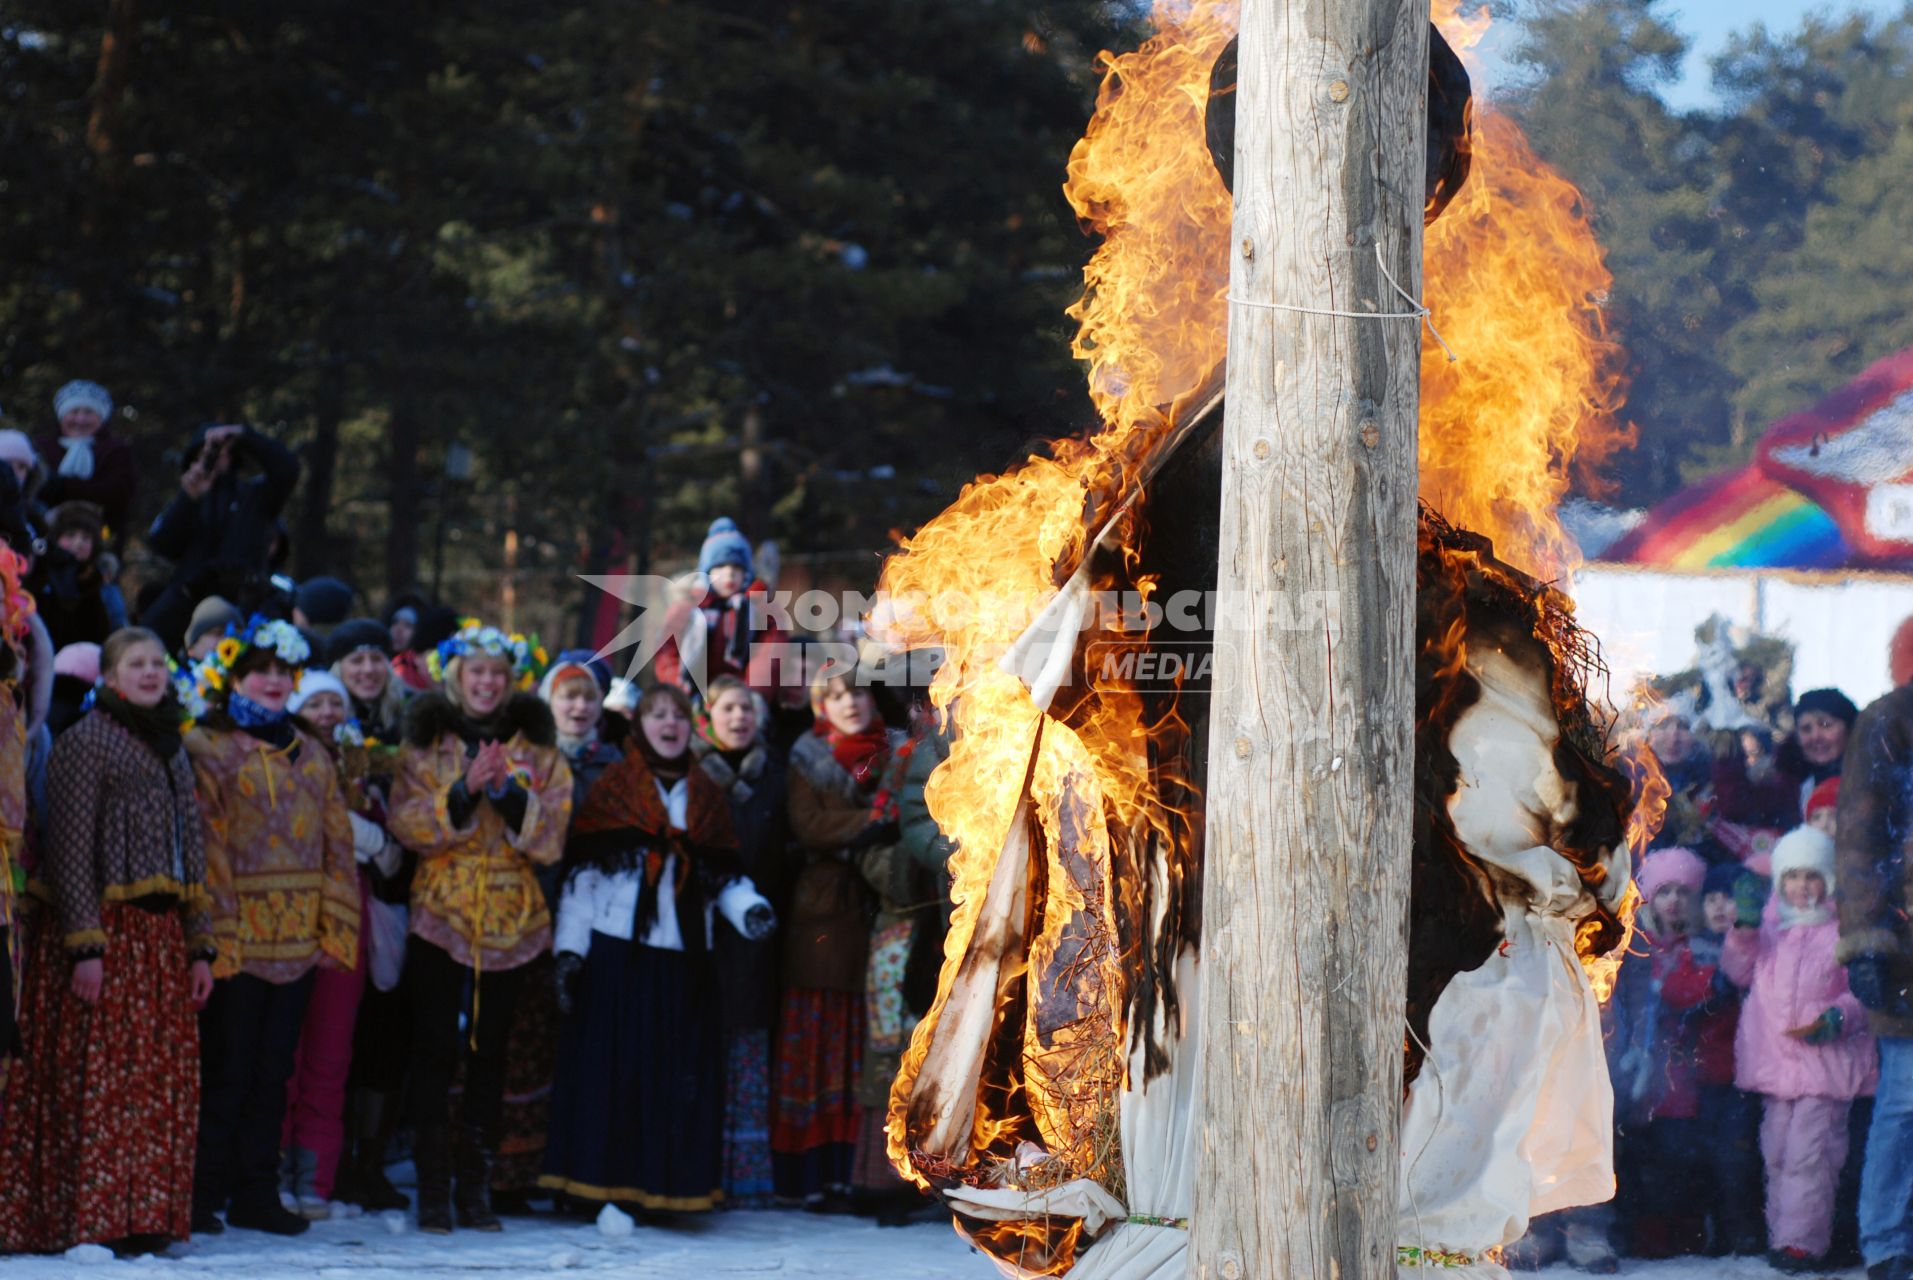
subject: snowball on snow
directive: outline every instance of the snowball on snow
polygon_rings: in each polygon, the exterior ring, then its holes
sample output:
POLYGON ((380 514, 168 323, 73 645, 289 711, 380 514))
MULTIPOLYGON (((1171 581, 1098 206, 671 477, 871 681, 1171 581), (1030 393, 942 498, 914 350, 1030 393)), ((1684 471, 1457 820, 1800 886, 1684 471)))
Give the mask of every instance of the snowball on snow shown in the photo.
POLYGON ((387 1210, 380 1217, 388 1234, 397 1235, 404 1234, 407 1229, 407 1219, 404 1212, 396 1210, 387 1210))
POLYGON ((632 1218, 612 1204, 606 1204, 598 1215, 596 1223, 599 1233, 606 1238, 617 1239, 628 1237, 633 1233, 635 1223, 632 1218))
POLYGON ((66 1261, 82 1265, 93 1265, 113 1262, 115 1258, 113 1251, 104 1245, 96 1244, 81 1244, 73 1247, 66 1251, 63 1256, 66 1261))

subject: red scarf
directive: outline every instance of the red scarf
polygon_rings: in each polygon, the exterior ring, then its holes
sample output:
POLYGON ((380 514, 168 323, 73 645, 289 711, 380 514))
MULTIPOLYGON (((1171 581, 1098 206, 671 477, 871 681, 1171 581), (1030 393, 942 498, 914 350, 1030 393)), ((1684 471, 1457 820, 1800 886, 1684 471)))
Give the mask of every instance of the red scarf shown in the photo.
POLYGON ((889 737, 887 729, 881 724, 857 734, 845 734, 831 726, 828 719, 820 719, 813 731, 826 739, 834 757, 850 776, 859 791, 867 790, 881 774, 888 757, 889 737))

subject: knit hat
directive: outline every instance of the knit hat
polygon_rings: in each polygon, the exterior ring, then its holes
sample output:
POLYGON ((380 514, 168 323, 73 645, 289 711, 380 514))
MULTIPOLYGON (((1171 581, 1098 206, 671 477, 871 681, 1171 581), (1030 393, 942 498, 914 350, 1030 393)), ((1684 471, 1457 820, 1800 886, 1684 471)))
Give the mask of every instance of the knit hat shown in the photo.
POLYGON ((351 613, 354 595, 352 588, 336 577, 322 576, 309 579, 299 585, 295 594, 295 604, 310 625, 321 628, 330 627, 343 622, 351 613))
POLYGON ((111 417, 113 406, 112 397, 105 388, 94 382, 83 380, 73 380, 61 387, 54 395, 53 404, 56 419, 64 417, 70 410, 78 408, 92 408, 103 421, 111 417))
POLYGON ((335 665, 354 653, 364 650, 375 650, 389 658, 395 650, 389 629, 373 618, 353 618, 339 624, 330 634, 325 649, 325 659, 328 665, 335 665))
POLYGON ((1702 888, 1703 898, 1717 894, 1733 895, 1741 878, 1754 873, 1742 863, 1730 861, 1714 864, 1708 867, 1702 888))
POLYGON ((1815 787, 1809 796, 1806 807, 1805 817, 1810 819, 1819 811, 1825 809, 1837 809, 1840 780, 1838 775, 1825 779, 1815 787))
POLYGON ((237 607, 223 597, 215 595, 203 598, 195 607, 186 630, 186 647, 190 648, 208 633, 224 633, 229 626, 240 621, 242 616, 237 607))
POLYGON ((411 650, 420 653, 430 653, 459 630, 460 622, 458 614, 447 606, 432 606, 419 611, 411 643, 411 650))
POLYGON ((82 680, 88 685, 95 684, 101 677, 100 667, 102 654, 101 645, 91 642, 74 642, 63 647, 55 654, 53 668, 56 676, 67 676, 82 680))
POLYGON ((38 455, 30 440, 23 432, 13 429, 0 429, 0 461, 22 461, 31 466, 38 462, 38 455))
POLYGON ((1700 856, 1688 848, 1676 846, 1653 851, 1645 859, 1636 880, 1643 899, 1650 903, 1661 888, 1671 884, 1683 884, 1696 894, 1701 891, 1706 875, 1706 864, 1700 856))
POLYGON ((543 676, 537 691, 541 700, 549 702, 553 692, 560 681, 574 675, 588 675, 598 686, 601 697, 609 693, 613 678, 610 668, 595 652, 585 649, 574 649, 561 652, 543 676))
POLYGON ((1824 879, 1827 894, 1831 897, 1835 886, 1835 845, 1833 839, 1816 828, 1801 826, 1790 831, 1775 844, 1772 861, 1772 878, 1777 887, 1788 871, 1803 870, 1817 872, 1824 879))
POLYGON ((55 541, 71 532, 84 532, 97 543, 101 540, 105 522, 104 510, 96 503, 73 498, 58 505, 49 513, 50 535, 55 541))
POLYGON ((1801 696, 1795 707, 1796 718, 1811 712, 1819 712, 1841 721, 1850 729, 1858 715, 1858 709, 1851 700, 1837 689, 1821 688, 1809 691, 1801 696))
POLYGON ((700 550, 698 565, 699 572, 706 574, 722 566, 733 565, 741 568, 748 577, 754 570, 750 545, 729 517, 720 517, 712 522, 700 550))
POLYGON ((297 689, 287 703, 288 710, 297 714, 309 700, 318 694, 331 693, 337 694, 349 712, 351 705, 351 700, 343 683, 328 671, 309 667, 300 673, 297 689))

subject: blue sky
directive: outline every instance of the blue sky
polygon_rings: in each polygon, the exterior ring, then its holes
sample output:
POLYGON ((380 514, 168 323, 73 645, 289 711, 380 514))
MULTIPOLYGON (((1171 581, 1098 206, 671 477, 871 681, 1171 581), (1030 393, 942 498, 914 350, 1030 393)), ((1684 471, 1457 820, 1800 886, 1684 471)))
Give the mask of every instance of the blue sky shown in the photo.
MULTIPOLYGON (((1857 10, 1883 14, 1899 11, 1901 0, 1674 0, 1661 6, 1660 12, 1671 24, 1694 41, 1681 80, 1667 89, 1664 96, 1670 104, 1679 107, 1704 107, 1714 103, 1708 75, 1708 59, 1723 50, 1730 36, 1763 22, 1771 31, 1784 32, 1797 29, 1810 13, 1843 15, 1857 10)), ((1492 68, 1495 31, 1484 44, 1492 68)), ((1502 32, 1507 32, 1506 24, 1498 24, 1502 32)))

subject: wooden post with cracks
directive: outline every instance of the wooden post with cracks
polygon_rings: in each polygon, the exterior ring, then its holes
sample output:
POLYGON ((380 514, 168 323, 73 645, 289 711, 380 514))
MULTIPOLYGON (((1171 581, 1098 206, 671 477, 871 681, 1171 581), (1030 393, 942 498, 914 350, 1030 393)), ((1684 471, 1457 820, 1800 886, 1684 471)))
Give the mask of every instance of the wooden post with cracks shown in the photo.
POLYGON ((1419 333, 1411 308, 1380 268, 1419 298, 1428 31, 1427 0, 1242 0, 1222 499, 1216 675, 1209 741, 1202 985, 1204 1114, 1195 1193, 1190 1275, 1196 1280, 1377 1280, 1395 1275, 1413 766, 1416 481, 1419 333))

